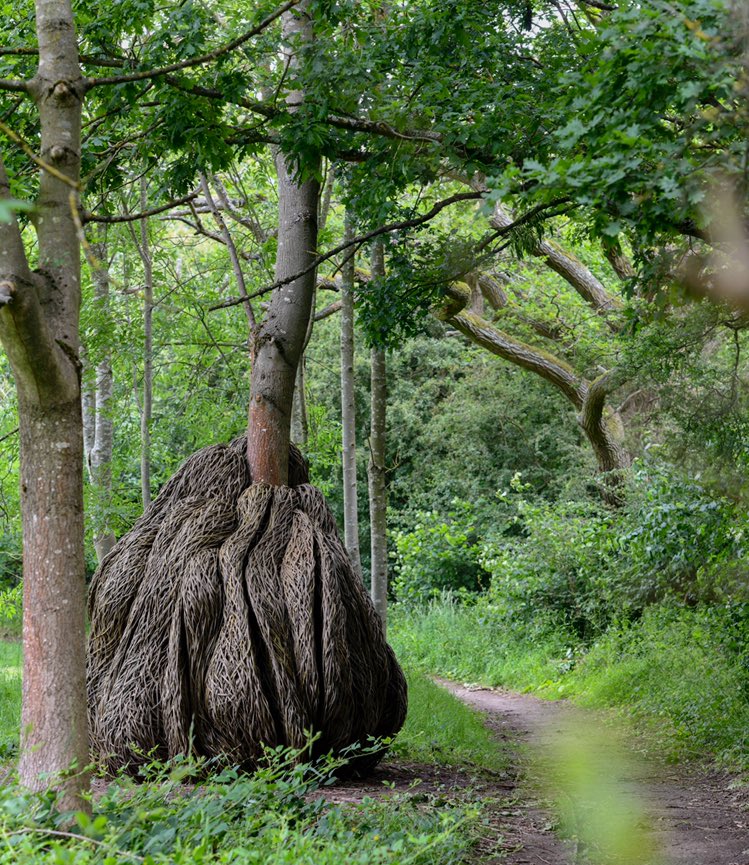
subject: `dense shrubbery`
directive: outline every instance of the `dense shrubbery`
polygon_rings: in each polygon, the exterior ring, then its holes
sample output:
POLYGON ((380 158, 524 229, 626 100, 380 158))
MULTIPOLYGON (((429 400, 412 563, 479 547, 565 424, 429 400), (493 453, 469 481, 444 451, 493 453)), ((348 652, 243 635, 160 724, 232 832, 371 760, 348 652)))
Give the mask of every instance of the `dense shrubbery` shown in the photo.
POLYGON ((443 517, 436 511, 416 512, 411 529, 392 532, 394 568, 394 578, 391 584, 395 595, 401 602, 420 602, 440 594, 444 590, 459 592, 474 592, 488 586, 488 573, 480 564, 481 546, 475 524, 475 511, 468 503, 454 499, 447 514, 443 517))
POLYGON ((667 602, 684 606, 742 598, 748 524, 742 508, 659 463, 636 464, 628 484, 626 507, 617 513, 591 500, 561 500, 555 503, 527 497, 528 489, 516 479, 510 492, 502 493, 495 508, 496 520, 488 532, 486 514, 463 502, 442 517, 435 513, 419 514, 411 530, 395 533, 395 595, 399 600, 414 601, 436 596, 440 590, 473 591, 486 588, 493 613, 515 629, 521 622, 525 628, 561 630, 573 634, 579 642, 589 641, 615 621, 634 620, 652 603, 667 602), (484 536, 480 541, 475 528, 478 516, 484 521, 484 536))
MULTIPOLYGON (((413 601, 426 584, 433 598, 428 605, 400 604, 395 609, 391 634, 401 656, 443 675, 559 695, 574 695, 595 705, 614 705, 655 721, 678 749, 696 753, 705 749, 747 763, 749 758, 749 594, 746 586, 747 518, 743 508, 693 478, 687 480, 674 468, 652 461, 635 465, 628 483, 626 507, 616 513, 594 502, 580 500, 551 502, 533 498, 518 480, 498 501, 496 530, 462 548, 467 563, 485 568, 491 583, 483 593, 452 592, 437 598, 422 568, 441 574, 439 586, 459 588, 443 578, 450 573, 441 563, 460 560, 437 518, 396 539, 399 557, 398 596, 413 601)), ((466 505, 461 518, 470 526, 472 513, 466 505)))

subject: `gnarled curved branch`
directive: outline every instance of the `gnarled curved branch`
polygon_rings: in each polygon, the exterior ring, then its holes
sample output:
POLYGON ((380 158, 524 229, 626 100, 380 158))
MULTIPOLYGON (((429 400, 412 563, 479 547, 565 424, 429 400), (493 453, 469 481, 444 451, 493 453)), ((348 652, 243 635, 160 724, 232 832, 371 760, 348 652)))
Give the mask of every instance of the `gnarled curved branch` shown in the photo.
POLYGON ((590 382, 576 372, 568 363, 546 351, 513 338, 482 317, 467 309, 471 299, 471 290, 465 283, 454 283, 446 287, 443 304, 432 312, 437 318, 448 323, 476 344, 513 364, 536 374, 556 387, 578 410, 578 421, 594 452, 599 470, 603 474, 602 496, 609 505, 618 506, 622 504, 621 484, 623 470, 629 465, 629 458, 621 443, 620 419, 607 408, 606 401, 609 393, 621 384, 622 374, 616 370, 607 372, 590 382))
POLYGON ((516 365, 535 373, 558 388, 578 409, 582 408, 586 387, 584 380, 566 362, 543 350, 513 338, 482 317, 466 310, 471 297, 470 290, 464 283, 456 283, 447 287, 445 302, 442 307, 433 311, 436 317, 449 323, 472 341, 498 356, 516 365))

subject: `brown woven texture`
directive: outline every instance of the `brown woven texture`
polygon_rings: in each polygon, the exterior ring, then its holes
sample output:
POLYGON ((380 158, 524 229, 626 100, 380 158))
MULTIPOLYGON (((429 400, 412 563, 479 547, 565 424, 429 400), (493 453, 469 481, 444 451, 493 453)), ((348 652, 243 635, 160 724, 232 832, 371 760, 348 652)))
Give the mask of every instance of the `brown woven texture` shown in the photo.
MULTIPOLYGON (((306 748, 311 730, 319 736, 309 757, 396 734, 404 721, 407 703, 405 679, 384 636, 379 618, 341 543, 335 522, 321 492, 309 484, 302 454, 292 447, 289 488, 252 483, 245 455, 245 438, 205 448, 188 459, 132 528, 107 556, 93 578, 89 599, 88 702, 93 753, 109 770, 134 769, 153 758, 168 759, 184 753, 221 758, 251 771, 267 745, 306 748)), ((381 756, 382 751, 353 761, 358 772, 372 767, 381 756)))

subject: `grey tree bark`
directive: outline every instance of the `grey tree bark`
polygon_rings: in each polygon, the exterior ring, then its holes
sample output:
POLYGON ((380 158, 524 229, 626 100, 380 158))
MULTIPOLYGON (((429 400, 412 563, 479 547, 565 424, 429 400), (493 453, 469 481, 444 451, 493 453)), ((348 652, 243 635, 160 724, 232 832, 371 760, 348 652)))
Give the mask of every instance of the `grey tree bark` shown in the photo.
MULTIPOLYGON (((114 386, 111 351, 108 347, 103 350, 101 359, 96 368, 94 411, 94 434, 88 460, 91 479, 96 491, 97 505, 93 540, 98 562, 102 561, 115 544, 115 537, 107 519, 112 497, 112 478, 111 467, 114 439, 114 426, 111 412, 114 386)), ((96 302, 103 322, 108 322, 110 317, 110 304, 109 253, 105 232, 103 240, 93 245, 93 253, 100 265, 94 271, 93 276, 96 302)))
MULTIPOLYGON (((354 293, 355 259, 352 255, 343 267, 341 285, 341 397, 344 531, 344 542, 352 562, 358 574, 362 575, 359 541, 356 446, 355 384, 354 373, 355 345, 354 322, 354 293)), ((353 237, 353 228, 351 220, 347 215, 345 222, 345 240, 350 241, 353 237)))
MULTIPOLYGON (((31 272, 17 222, 0 224, 0 340, 10 360, 18 393, 21 449, 21 501, 24 552, 23 679, 19 776, 23 784, 34 789, 57 788, 62 809, 86 807, 80 793, 87 788, 88 741, 85 686, 85 593, 83 539, 83 441, 79 354, 80 250, 73 210, 78 206, 77 187, 80 171, 81 110, 85 89, 78 61, 78 49, 70 0, 36 0, 36 21, 39 57, 37 73, 25 88, 37 106, 41 132, 41 158, 49 168, 41 171, 37 204, 38 271, 31 272)), ((0 161, 0 198, 11 198, 7 175, 0 161)))
POLYGON ((291 426, 291 440, 302 448, 307 444, 309 435, 309 423, 306 396, 306 385, 305 380, 306 374, 304 354, 298 363, 293 398, 291 426))
MULTIPOLYGON (((141 493, 144 510, 151 502, 151 480, 150 476, 151 454, 151 431, 153 392, 153 266, 148 225, 148 218, 143 218, 140 222, 140 241, 139 250, 144 272, 143 298, 144 330, 143 361, 143 381, 141 415, 141 493)), ((144 212, 147 208, 147 192, 145 179, 141 179, 141 208, 144 212)))
MULTIPOLYGON (((264 321, 254 331, 250 402, 248 421, 247 456, 254 482, 278 486, 287 484, 291 417, 297 370, 304 348, 311 315, 316 282, 314 269, 305 275, 273 291, 264 321)), ((295 166, 278 149, 274 155, 278 180, 279 210, 278 240, 275 275, 277 281, 307 270, 316 258, 319 183, 314 177, 301 181, 296 175, 295 166)), ((311 22, 307 12, 308 3, 303 2, 294 10, 283 15, 283 38, 289 66, 295 65, 294 46, 312 38, 311 22)), ((289 105, 297 105, 305 98, 303 93, 291 91, 286 98, 289 105)))
MULTIPOLYGON (((385 629, 387 625, 387 590, 388 586, 386 473, 385 461, 386 455, 386 413, 387 395, 385 350, 374 347, 371 351, 371 407, 370 430, 370 456, 368 468, 371 545, 371 597, 385 629)), ((372 279, 384 275, 384 256, 381 242, 375 242, 372 252, 372 279)))

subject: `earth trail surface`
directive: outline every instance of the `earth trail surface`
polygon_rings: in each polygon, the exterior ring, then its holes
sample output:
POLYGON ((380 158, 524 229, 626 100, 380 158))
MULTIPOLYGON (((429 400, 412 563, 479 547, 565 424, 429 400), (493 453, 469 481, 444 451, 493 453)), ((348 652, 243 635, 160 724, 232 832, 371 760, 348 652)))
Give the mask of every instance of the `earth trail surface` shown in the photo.
MULTIPOLYGON (((749 865, 749 792, 727 774, 669 765, 640 757, 618 742, 615 731, 595 716, 562 702, 549 702, 527 695, 437 681, 470 707, 485 713, 487 724, 512 752, 519 784, 493 818, 500 843, 495 861, 514 865, 602 865, 606 860, 596 849, 594 826, 592 844, 586 836, 585 817, 601 822, 598 835, 621 830, 643 840, 634 843, 631 865, 749 865), (566 842, 559 839, 549 801, 554 792, 583 825, 566 842)), ((501 792, 507 797, 507 787, 503 783, 501 792)))

